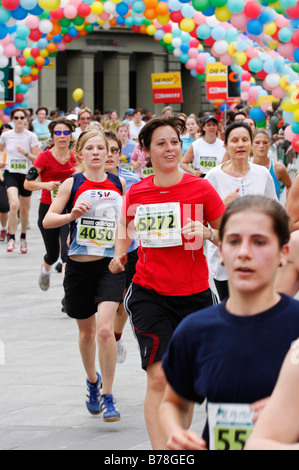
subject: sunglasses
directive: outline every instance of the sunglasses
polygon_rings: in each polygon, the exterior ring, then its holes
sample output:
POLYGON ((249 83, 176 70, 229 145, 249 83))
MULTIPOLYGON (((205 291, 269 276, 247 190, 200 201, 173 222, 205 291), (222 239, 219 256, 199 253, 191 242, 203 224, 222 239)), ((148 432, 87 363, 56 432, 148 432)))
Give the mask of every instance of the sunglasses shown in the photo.
POLYGON ((78 119, 85 120, 91 120, 91 117, 81 117, 78 119))
POLYGON ((54 134, 58 136, 62 135, 60 134, 66 135, 70 135, 71 131, 69 130, 62 131, 56 130, 58 131, 54 131, 54 134))
POLYGON ((25 116, 14 116, 13 119, 16 120, 24 120, 25 118, 25 116))

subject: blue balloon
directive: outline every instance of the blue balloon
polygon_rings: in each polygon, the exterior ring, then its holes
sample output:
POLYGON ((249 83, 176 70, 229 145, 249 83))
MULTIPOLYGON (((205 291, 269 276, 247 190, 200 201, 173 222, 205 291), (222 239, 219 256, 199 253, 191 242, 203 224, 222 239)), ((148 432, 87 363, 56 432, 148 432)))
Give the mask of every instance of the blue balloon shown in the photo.
POLYGON ((118 15, 123 16, 127 14, 129 10, 129 8, 127 4, 123 2, 116 4, 116 13, 117 11, 118 15))
POLYGON ((204 15, 210 17, 208 16, 213 16, 215 12, 215 7, 212 5, 210 5, 208 9, 203 12, 204 15))
POLYGON ((293 54, 294 60, 297 64, 299 61, 299 47, 297 47, 294 52, 293 54))
POLYGON ((23 8, 19 5, 15 10, 11 11, 11 15, 14 19, 18 20, 22 20, 26 18, 28 15, 28 11, 23 8))
POLYGON ((0 39, 2 39, 6 37, 8 33, 8 29, 6 25, 4 24, 0 24, 0 39))
POLYGON ((31 10, 36 7, 37 3, 37 0, 20 0, 20 5, 26 10, 31 10))
POLYGON ((29 13, 35 16, 38 16, 42 14, 44 10, 37 4, 33 9, 29 10, 29 13))
POLYGON ((11 16, 11 14, 8 10, 4 9, 1 5, 0 10, 0 23, 7 23, 9 20, 11 16))
POLYGON ((250 34, 257 36, 261 34, 263 30, 263 24, 257 19, 252 19, 248 21, 247 26, 247 32, 250 34))
POLYGON ((183 53, 187 53, 189 50, 190 46, 188 44, 184 43, 182 44, 181 44, 180 48, 183 53))
POLYGON ((54 36, 53 37, 53 42, 58 43, 60 43, 63 39, 63 38, 62 34, 58 34, 54 36))
POLYGON ((264 118, 265 120, 266 114, 260 109, 262 108, 256 107, 252 107, 249 112, 249 116, 257 122, 262 121, 264 118))

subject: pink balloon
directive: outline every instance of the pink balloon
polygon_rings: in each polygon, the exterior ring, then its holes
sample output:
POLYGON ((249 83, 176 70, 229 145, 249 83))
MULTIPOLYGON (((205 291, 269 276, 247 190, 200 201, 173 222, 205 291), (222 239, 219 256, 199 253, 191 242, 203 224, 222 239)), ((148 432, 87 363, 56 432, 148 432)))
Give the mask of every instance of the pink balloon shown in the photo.
POLYGON ((39 20, 40 21, 38 17, 33 15, 29 15, 26 19, 25 21, 26 27, 27 25, 30 29, 34 29, 38 28, 39 24, 39 20))
POLYGON ((284 135, 286 139, 287 140, 291 142, 294 138, 296 135, 292 130, 291 125, 287 126, 289 127, 286 127, 284 135))
POLYGON ((249 92, 247 91, 249 90, 251 86, 249 82, 247 81, 242 81, 240 85, 241 90, 245 92, 249 92))
POLYGON ((190 58, 185 65, 185 66, 188 70, 195 69, 195 68, 197 64, 196 59, 194 59, 190 58))
POLYGON ((198 53, 197 59, 196 60, 198 64, 205 64, 207 60, 207 58, 205 54, 203 53, 198 53))
POLYGON ((286 93, 286 89, 285 91, 282 87, 278 86, 274 88, 273 87, 272 94, 273 96, 278 99, 282 99, 285 95, 286 93))
POLYGON ((64 9, 64 16, 68 19, 72 19, 76 17, 77 15, 77 8, 73 5, 67 5, 64 9))
POLYGON ((10 116, 6 115, 7 114, 4 114, 1 119, 2 119, 3 123, 9 123, 10 121, 10 116))
POLYGON ((6 57, 16 57, 17 53, 17 49, 13 43, 10 43, 6 45, 5 44, 3 52, 6 57))
POLYGON ((63 42, 61 42, 57 44, 57 48, 59 51, 63 51, 66 50, 67 46, 67 44, 66 43, 62 41, 63 42))
POLYGON ((81 0, 70 0, 70 4, 71 4, 77 7, 81 4, 81 0))
POLYGON ((8 35, 4 38, 0 40, 0 44, 4 46, 7 44, 9 44, 11 40, 10 34, 6 34, 8 35))
POLYGON ((234 57, 229 54, 227 51, 226 53, 221 55, 220 58, 221 63, 224 65, 231 65, 234 61, 234 57))
POLYGON ((188 56, 189 54, 190 58, 194 58, 196 59, 198 55, 198 50, 197 48, 193 48, 191 47, 188 52, 188 56))
POLYGON ((250 97, 255 98, 259 95, 259 91, 257 87, 255 86, 250 86, 249 90, 248 92, 250 97))
POLYGON ((101 20, 105 21, 109 20, 110 16, 110 13, 108 13, 104 11, 105 12, 103 12, 99 15, 101 20))
POLYGON ((238 29, 245 32, 248 20, 248 19, 244 13, 242 11, 241 13, 233 14, 232 15, 230 19, 230 21, 231 25, 238 29))
POLYGON ((196 12, 193 18, 196 24, 197 25, 206 24, 206 17, 202 14, 204 13, 198 12, 196 12))
POLYGON ((247 55, 248 58, 250 59, 254 57, 257 57, 258 55, 258 50, 252 47, 248 46, 245 51, 247 55))
POLYGON ((275 19, 275 22, 278 27, 279 28, 288 27, 290 22, 287 18, 282 15, 279 14, 275 19))
POLYGON ((241 100, 244 101, 248 101, 249 97, 248 93, 247 92, 243 92, 242 90, 241 95, 241 100))
POLYGON ((261 109, 265 114, 266 112, 269 107, 269 103, 264 101, 265 102, 261 102, 261 106, 260 104, 261 109))

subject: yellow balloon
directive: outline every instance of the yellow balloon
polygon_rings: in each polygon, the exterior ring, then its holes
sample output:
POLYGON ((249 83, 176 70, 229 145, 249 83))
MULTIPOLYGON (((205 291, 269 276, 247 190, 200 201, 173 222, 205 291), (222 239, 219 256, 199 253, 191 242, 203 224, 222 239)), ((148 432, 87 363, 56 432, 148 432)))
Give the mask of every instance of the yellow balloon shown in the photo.
POLYGON ((171 43, 173 39, 173 35, 170 33, 166 33, 163 38, 164 43, 168 44, 172 44, 171 43))
POLYGON ((215 16, 219 21, 224 22, 228 21, 231 18, 232 14, 228 9, 226 5, 222 6, 224 7, 219 7, 215 8, 215 16))
POLYGON ((241 66, 245 64, 247 60, 247 54, 243 51, 237 51, 235 54, 235 62, 236 64, 241 66))
POLYGON ((237 51, 235 47, 236 43, 237 42, 233 42, 229 44, 228 47, 227 51, 230 55, 234 56, 235 55, 237 51))
POLYGON ((38 0, 38 4, 42 9, 52 11, 57 10, 60 6, 60 0, 38 0))
POLYGON ((284 111, 289 112, 293 112, 297 110, 298 108, 298 104, 293 102, 288 98, 284 98, 281 102, 281 106, 284 111))
POLYGON ((180 28, 182 31, 190 33, 190 32, 194 30, 195 26, 195 21, 192 19, 194 18, 185 18, 180 21, 180 28))
POLYGON ((271 36, 277 31, 277 26, 275 22, 274 21, 264 25, 263 32, 263 33, 268 35, 271 36))
POLYGON ((147 34, 151 36, 153 36, 154 35, 156 31, 156 27, 153 25, 149 25, 148 27, 147 25, 146 32, 147 34))
POLYGON ((157 20, 160 25, 165 25, 169 23, 170 19, 170 17, 168 13, 165 15, 159 15, 157 16, 157 20))
POLYGON ((25 48, 23 51, 23 56, 26 58, 31 57, 31 49, 29 48, 25 48))
POLYGON ((91 12, 95 14, 100 14, 104 11, 104 7, 103 5, 100 1, 96 1, 92 3, 90 7, 91 8, 91 12))
POLYGON ((75 101, 78 101, 82 99, 84 94, 83 90, 80 88, 76 88, 73 92, 72 96, 75 101))
POLYGON ((280 84, 281 88, 286 89, 289 85, 288 77, 289 76, 285 75, 283 76, 282 76, 280 80, 280 84))
POLYGON ((293 115, 296 122, 299 122, 299 109, 297 109, 294 113, 294 115, 293 115))

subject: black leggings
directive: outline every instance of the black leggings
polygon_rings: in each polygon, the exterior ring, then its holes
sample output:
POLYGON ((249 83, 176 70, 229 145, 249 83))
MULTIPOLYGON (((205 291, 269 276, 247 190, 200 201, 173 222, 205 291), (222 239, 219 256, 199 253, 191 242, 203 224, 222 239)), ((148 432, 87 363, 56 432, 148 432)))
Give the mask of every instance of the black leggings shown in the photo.
POLYGON ((63 263, 67 262, 67 252, 68 254, 67 240, 69 232, 69 226, 65 225, 61 227, 52 229, 45 229, 42 224, 43 219, 48 211, 50 206, 48 204, 40 203, 39 210, 38 226, 41 232, 44 242, 46 250, 46 254, 44 257, 45 262, 49 265, 53 265, 58 259, 60 254, 63 263))
POLYGON ((229 296, 228 286, 228 282, 227 280, 223 281, 219 281, 215 279, 214 280, 215 286, 217 290, 220 301, 221 301, 227 297, 229 296))

